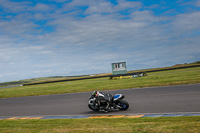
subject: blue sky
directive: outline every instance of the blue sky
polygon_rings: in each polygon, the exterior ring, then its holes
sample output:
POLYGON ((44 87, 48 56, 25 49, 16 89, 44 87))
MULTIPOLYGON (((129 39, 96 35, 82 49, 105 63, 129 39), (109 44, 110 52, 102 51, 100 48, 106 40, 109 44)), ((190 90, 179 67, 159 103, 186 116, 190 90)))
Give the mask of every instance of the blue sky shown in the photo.
POLYGON ((111 72, 111 63, 125 61, 127 65, 128 70, 134 70, 169 66, 182 63, 188 63, 200 60, 200 0, 167 0, 163 1, 155 0, 142 0, 140 1, 128 0, 40 0, 0 0, 0 82, 10 81, 40 77, 78 75, 86 74, 103 73, 111 72))

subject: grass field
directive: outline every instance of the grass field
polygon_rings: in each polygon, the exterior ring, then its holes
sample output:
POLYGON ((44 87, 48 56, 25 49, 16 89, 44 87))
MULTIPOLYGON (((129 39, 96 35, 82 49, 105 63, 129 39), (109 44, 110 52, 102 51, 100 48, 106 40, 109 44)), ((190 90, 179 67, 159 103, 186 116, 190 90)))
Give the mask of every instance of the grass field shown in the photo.
MULTIPOLYGON (((63 81, 71 80, 76 79, 88 78, 102 76, 110 76, 113 74, 111 73, 104 73, 100 74, 95 74, 94 76, 86 75, 67 76, 55 76, 47 77, 43 77, 28 79, 21 80, 15 81, 4 82, 0 83, 0 87, 12 86, 21 85, 23 84, 24 85, 38 84, 54 82, 63 81)), ((156 68, 152 68, 139 70, 132 70, 128 71, 128 73, 145 72, 161 71, 172 70, 185 68, 194 67, 200 67, 200 61, 197 61, 192 63, 186 64, 188 63, 182 64, 177 64, 173 66, 169 67, 156 68)))
POLYGON ((126 79, 110 80, 107 78, 90 79, 84 80, 73 81, 63 82, 51 83, 34 85, 18 87, 2 89, 0 89, 0 98, 18 97, 29 96, 44 95, 55 94, 68 93, 83 92, 87 92, 95 90, 113 90, 117 89, 138 88, 144 87, 163 86, 172 85, 191 84, 200 83, 200 67, 197 67, 193 68, 189 68, 173 70, 164 71, 158 72, 154 72, 148 73, 148 76, 126 79))
MULTIPOLYGON (((139 133, 200 133, 200 116, 194 116, 188 117, 182 116, 184 117, 167 117, 145 118, 113 118, 81 119, 49 119, 29 120, 31 119, 23 120, 0 120, 0 133, 39 133, 57 132, 61 133, 65 132, 69 133, 73 132, 74 133, 86 133, 84 132, 91 133, 93 132, 98 133, 102 132, 107 133, 115 132, 120 133, 132 133, 130 132, 139 133)), ((200 67, 196 67, 194 68, 190 68, 148 73, 148 76, 129 79, 110 80, 107 78, 91 79, 74 81, 51 83, 9 88, 4 89, 0 89, 0 98, 18 97, 27 96, 45 95, 54 94, 67 93, 82 92, 86 92, 96 90, 113 90, 117 89, 138 88, 142 87, 163 86, 172 85, 191 84, 200 83, 200 67)))
POLYGON ((47 132, 56 133, 64 133, 62 132, 71 133, 69 132, 77 133, 81 132, 84 133, 88 133, 92 132, 99 133, 114 133, 112 132, 121 133, 157 133, 199 133, 200 131, 200 116, 195 116, 197 117, 168 117, 146 118, 117 118, 107 119, 103 118, 99 119, 64 119, 30 120, 0 120, 0 132, 3 133, 49 133, 47 132))

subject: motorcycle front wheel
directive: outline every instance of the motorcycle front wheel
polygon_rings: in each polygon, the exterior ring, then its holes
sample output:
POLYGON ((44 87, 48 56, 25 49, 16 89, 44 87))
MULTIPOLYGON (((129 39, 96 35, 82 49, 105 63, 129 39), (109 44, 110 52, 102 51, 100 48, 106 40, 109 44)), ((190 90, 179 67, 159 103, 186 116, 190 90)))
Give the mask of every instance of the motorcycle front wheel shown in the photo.
POLYGON ((91 110, 95 111, 99 111, 99 109, 95 107, 90 105, 89 103, 88 106, 91 110))

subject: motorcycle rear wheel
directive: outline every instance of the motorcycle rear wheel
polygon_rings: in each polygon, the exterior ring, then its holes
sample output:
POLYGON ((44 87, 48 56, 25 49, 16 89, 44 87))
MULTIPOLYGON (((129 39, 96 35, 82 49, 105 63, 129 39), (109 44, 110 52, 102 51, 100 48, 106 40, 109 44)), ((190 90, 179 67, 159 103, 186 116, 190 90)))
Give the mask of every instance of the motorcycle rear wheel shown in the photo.
POLYGON ((129 103, 127 101, 120 99, 118 101, 118 105, 122 107, 121 108, 120 110, 127 110, 129 107, 129 103))

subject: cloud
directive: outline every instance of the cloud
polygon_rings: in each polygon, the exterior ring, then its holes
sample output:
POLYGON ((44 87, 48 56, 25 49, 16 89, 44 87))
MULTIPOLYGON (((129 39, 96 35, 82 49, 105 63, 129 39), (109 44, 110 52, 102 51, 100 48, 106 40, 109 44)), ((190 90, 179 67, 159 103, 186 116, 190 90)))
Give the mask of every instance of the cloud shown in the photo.
MULTIPOLYGON (((199 31, 200 27, 199 22, 200 14, 198 10, 193 10, 186 13, 178 13, 171 15, 166 14, 156 15, 154 11, 160 7, 157 5, 147 7, 142 2, 119 0, 114 3, 104 0, 97 1, 89 0, 84 1, 80 0, 66 1, 49 1, 49 5, 46 3, 33 3, 19 2, 15 3, 3 0, 7 4, 1 3, 4 11, 13 13, 5 14, 1 17, 0 26, 0 63, 1 77, 0 82, 3 81, 29 78, 45 76, 66 75, 73 75, 97 73, 111 72, 111 63, 121 61, 126 61, 128 65, 129 70, 168 66, 180 63, 195 61, 199 58, 199 31), (15 11, 10 8, 14 5, 20 7, 15 11), (53 5, 58 2, 60 5, 53 5)), ((163 12, 169 11, 174 9, 165 9, 163 12)))
POLYGON ((133 1, 119 0, 117 2, 118 4, 114 7, 118 10, 124 10, 132 8, 134 8, 138 9, 142 7, 142 6, 141 2, 133 1))
POLYGON ((33 8, 34 11, 38 11, 45 12, 52 10, 49 5, 41 3, 37 3, 33 8))
POLYGON ((81 10, 85 9, 85 14, 102 13, 111 13, 120 11, 125 10, 136 9, 134 10, 141 8, 142 6, 141 2, 128 1, 124 0, 119 0, 117 1, 117 5, 115 5, 112 3, 108 1, 104 0, 95 1, 91 0, 81 1, 83 0, 74 0, 70 2, 65 3, 62 10, 64 11, 77 10, 81 10))
POLYGON ((195 6, 200 7, 200 0, 197 0, 196 4, 195 5, 195 6))
POLYGON ((181 14, 180 14, 175 17, 172 22, 173 32, 174 37, 181 36, 185 37, 188 36, 199 36, 200 30, 200 22, 199 24, 200 18, 200 12, 198 11, 189 13, 181 14))
POLYGON ((98 2, 100 3, 96 3, 94 4, 89 6, 87 10, 85 12, 86 14, 99 13, 112 13, 113 11, 113 4, 112 4, 109 2, 98 2))
POLYGON ((58 2, 56 3, 61 3, 70 2, 72 0, 50 0, 48 1, 58 2))
POLYGON ((1 33, 2 33, 13 36, 21 36, 21 37, 25 35, 26 36, 28 36, 28 33, 35 33, 33 32, 37 33, 37 30, 34 29, 38 26, 32 22, 24 20, 18 20, 12 19, 14 20, 8 21, 0 22, 0 29, 1 33))
POLYGON ((31 2, 12 2, 9 0, 1 0, 0 3, 0 7, 1 7, 5 10, 3 11, 15 13, 23 12, 27 10, 31 4, 31 2))

